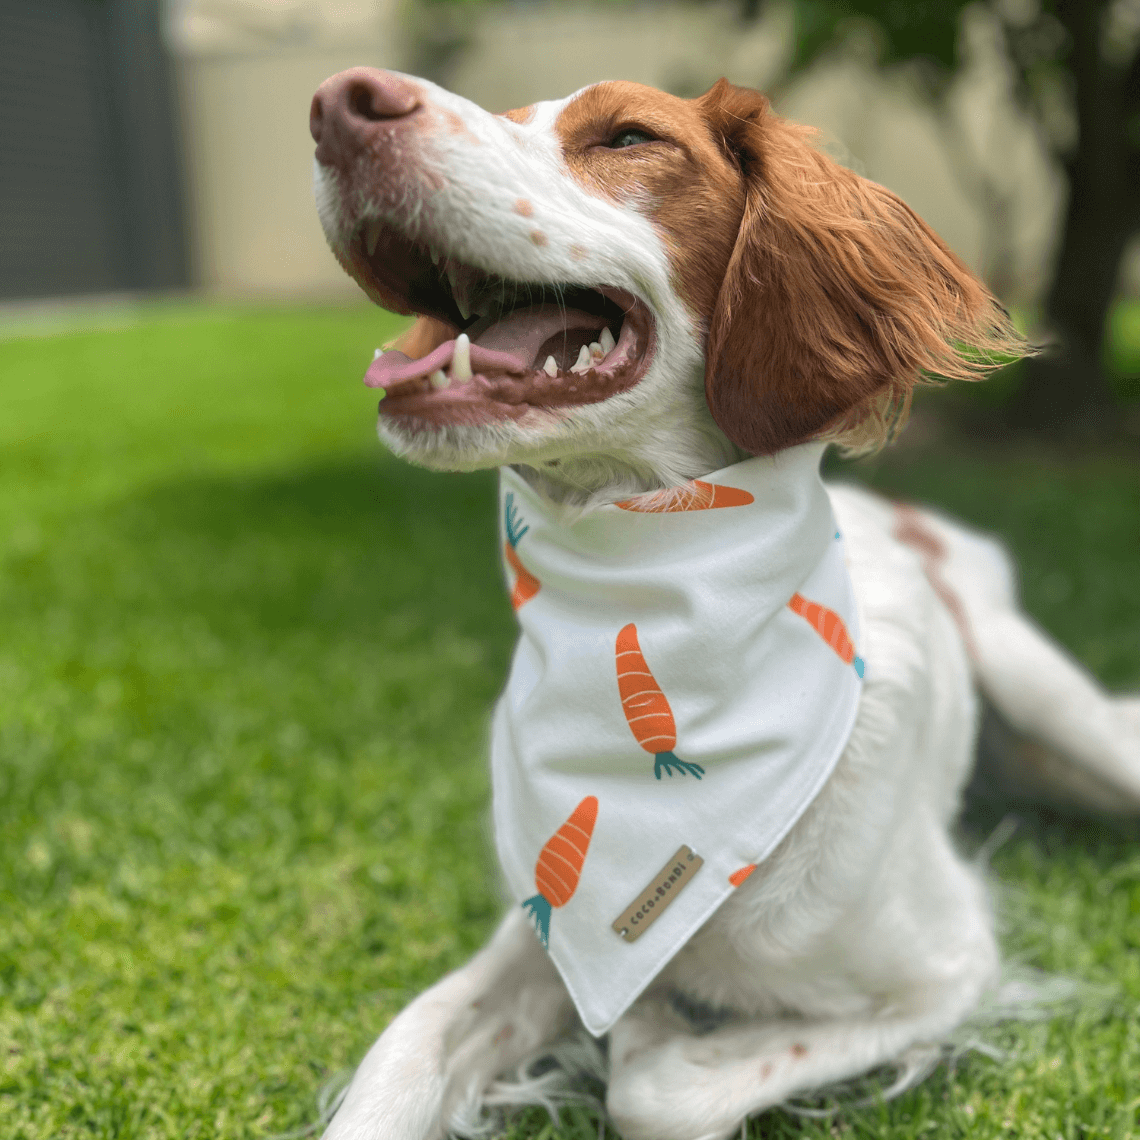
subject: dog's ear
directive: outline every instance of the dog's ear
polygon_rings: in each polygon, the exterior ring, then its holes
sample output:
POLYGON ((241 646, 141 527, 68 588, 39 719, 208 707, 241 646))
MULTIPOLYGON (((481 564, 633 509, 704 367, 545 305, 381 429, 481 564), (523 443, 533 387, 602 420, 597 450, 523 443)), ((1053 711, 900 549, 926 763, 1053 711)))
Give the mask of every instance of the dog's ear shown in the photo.
POLYGON ((894 194, 842 167, 811 145, 814 132, 774 116, 762 95, 721 81, 700 100, 702 112, 744 180, 745 202, 739 232, 709 326, 706 365, 706 397, 714 419, 729 438, 752 454, 768 454, 815 437, 836 438, 856 451, 881 444, 906 412, 912 386, 923 377, 978 379, 1028 348, 991 294, 930 228, 894 194))

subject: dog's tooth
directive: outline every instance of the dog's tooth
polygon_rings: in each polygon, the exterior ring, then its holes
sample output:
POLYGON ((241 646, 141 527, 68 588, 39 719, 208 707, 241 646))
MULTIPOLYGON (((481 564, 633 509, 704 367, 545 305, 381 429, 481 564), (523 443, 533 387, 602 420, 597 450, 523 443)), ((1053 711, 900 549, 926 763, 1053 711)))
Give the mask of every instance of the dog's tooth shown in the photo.
POLYGON ((576 362, 569 370, 574 373, 580 373, 585 371, 592 365, 592 356, 589 346, 583 345, 580 350, 579 356, 576 362))
POLYGON ((599 340, 599 343, 604 355, 608 355, 616 346, 616 342, 608 327, 603 327, 599 340))
POLYGON ((365 243, 368 256, 372 256, 375 251, 378 241, 382 231, 382 225, 380 221, 376 220, 368 223, 365 230, 365 243))
POLYGON ((379 358, 382 354, 382 349, 376 347, 373 358, 374 361, 379 358))
POLYGON ((473 311, 469 301, 469 283, 465 278, 461 278, 461 271, 453 262, 449 262, 445 272, 450 285, 453 298, 461 317, 465 320, 469 320, 473 311))
POLYGON ((473 376, 470 359, 470 340, 466 333, 461 333, 456 337, 450 372, 451 378, 454 383, 462 383, 470 380, 473 376))
POLYGON ((556 377, 558 373, 557 363, 553 355, 549 355, 543 365, 542 370, 552 377, 556 377))
POLYGON ((450 387, 451 381, 444 371, 439 368, 430 373, 428 380, 432 389, 436 390, 445 389, 450 387))
POLYGON ((597 363, 604 359, 605 353, 601 346, 598 342, 593 342, 588 346, 593 363, 597 363))

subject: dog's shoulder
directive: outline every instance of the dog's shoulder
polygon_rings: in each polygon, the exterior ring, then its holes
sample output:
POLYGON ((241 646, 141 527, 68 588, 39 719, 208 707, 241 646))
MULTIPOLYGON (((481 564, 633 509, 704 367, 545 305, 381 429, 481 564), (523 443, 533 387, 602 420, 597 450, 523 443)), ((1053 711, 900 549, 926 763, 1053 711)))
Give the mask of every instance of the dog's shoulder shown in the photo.
POLYGON ((865 489, 848 484, 827 485, 844 545, 845 557, 855 599, 859 625, 859 651, 867 663, 863 704, 878 710, 881 719, 892 722, 894 731, 900 731, 916 717, 928 717, 942 704, 970 703, 972 684, 966 648, 960 628, 930 578, 921 552, 899 537, 900 506, 865 489))

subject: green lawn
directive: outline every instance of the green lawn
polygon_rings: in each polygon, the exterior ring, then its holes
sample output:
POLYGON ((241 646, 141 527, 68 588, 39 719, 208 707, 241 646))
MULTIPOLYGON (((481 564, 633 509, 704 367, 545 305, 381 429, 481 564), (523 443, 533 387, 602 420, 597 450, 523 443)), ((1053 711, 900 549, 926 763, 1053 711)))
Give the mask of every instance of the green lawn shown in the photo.
MULTIPOLYGON (((358 381, 391 320, 371 309, 146 308, 118 326, 0 344, 0 1134, 4 1139, 266 1137, 312 1121, 319 1088, 359 1056, 407 998, 471 954, 494 924, 500 905, 486 831, 485 718, 506 669, 514 625, 496 567, 492 475, 435 477, 386 459, 373 439, 373 397, 358 381)), ((1107 1005, 993 1035, 1009 1049, 1002 1063, 973 1054, 897 1101, 818 1122, 770 1112, 752 1132, 774 1137, 1126 1137, 1140 1134, 1140 859, 1134 832, 1034 815, 995 860, 1010 956, 1107 987, 1107 1005)), ((941 445, 875 460, 860 475, 893 493, 937 502, 1008 537, 1022 562, 1028 607, 1109 684, 1140 687, 1140 463, 1122 458, 1052 459, 1032 452, 1002 457, 941 445)), ((515 1124, 513 1136, 552 1136, 541 1113, 515 1124)), ((596 1124, 580 1114, 555 1136, 596 1136, 596 1124)))

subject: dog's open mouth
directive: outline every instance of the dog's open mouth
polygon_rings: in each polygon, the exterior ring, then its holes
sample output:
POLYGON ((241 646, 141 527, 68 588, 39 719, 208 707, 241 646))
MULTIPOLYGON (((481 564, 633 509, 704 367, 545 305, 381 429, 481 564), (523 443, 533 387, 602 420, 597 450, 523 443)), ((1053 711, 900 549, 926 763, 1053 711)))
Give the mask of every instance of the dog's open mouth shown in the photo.
POLYGON ((374 221, 361 228, 348 247, 347 267, 374 300, 387 309, 426 317, 384 352, 379 352, 364 377, 368 386, 383 389, 382 414, 414 417, 436 423, 470 423, 520 418, 533 408, 557 408, 597 402, 635 385, 647 371, 655 346, 654 323, 648 307, 633 294, 616 288, 510 280, 457 261, 374 221))

